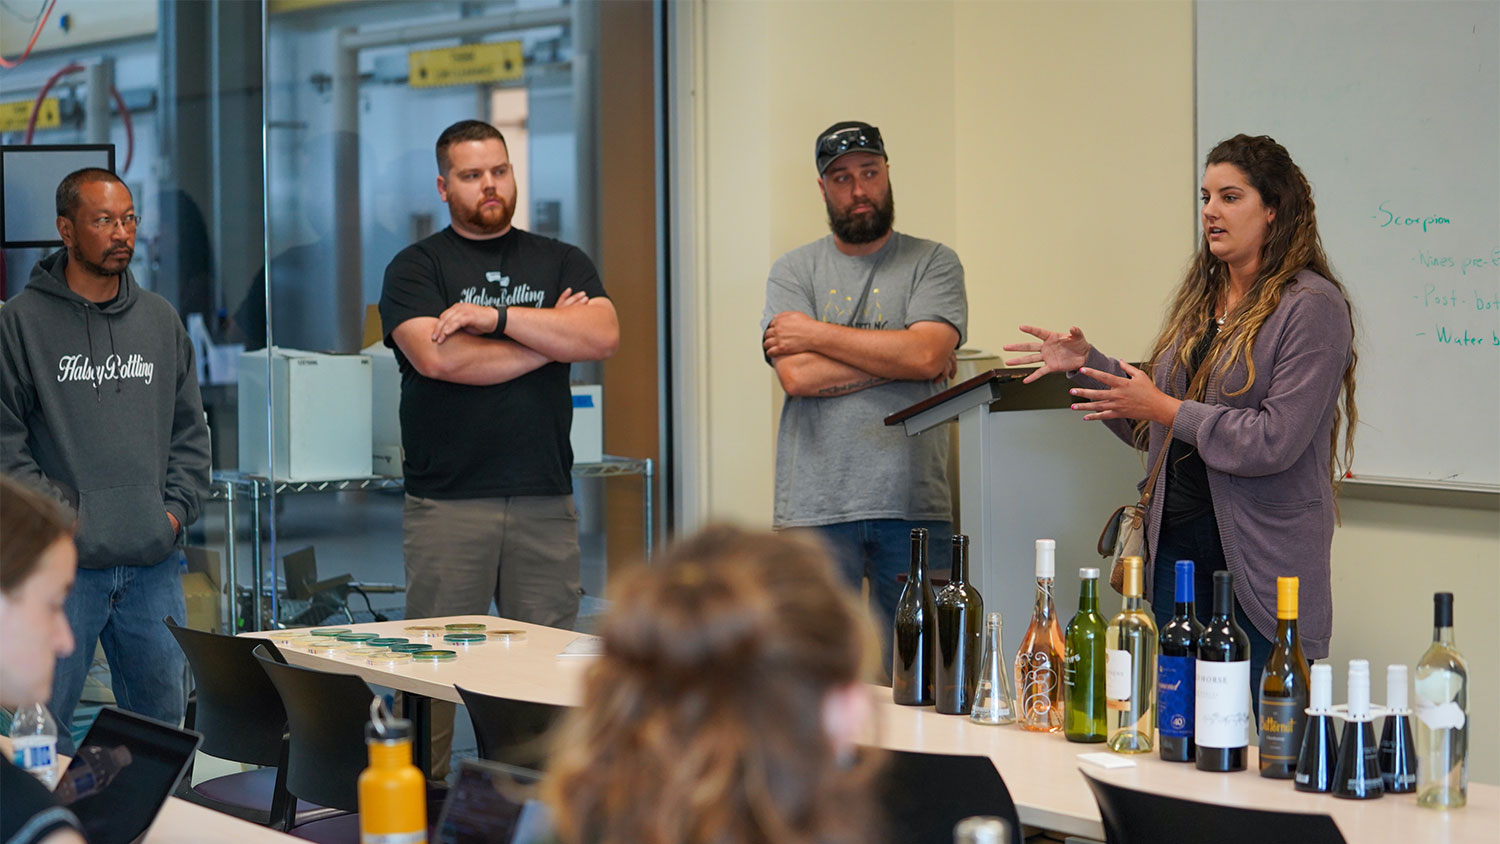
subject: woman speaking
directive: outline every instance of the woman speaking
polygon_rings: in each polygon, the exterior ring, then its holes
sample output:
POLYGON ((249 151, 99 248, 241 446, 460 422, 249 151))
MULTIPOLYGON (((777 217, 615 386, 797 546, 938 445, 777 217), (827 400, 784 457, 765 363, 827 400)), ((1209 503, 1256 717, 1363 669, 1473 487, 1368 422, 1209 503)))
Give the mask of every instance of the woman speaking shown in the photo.
POLYGON ((1004 350, 1031 353, 1008 361, 1007 365, 1042 364, 1028 381, 1052 372, 1068 372, 1086 419, 1101 420, 1126 442, 1148 451, 1147 465, 1155 466, 1162 448, 1169 452, 1155 478, 1146 525, 1152 606, 1159 624, 1172 616, 1174 560, 1196 561, 1196 604, 1209 606, 1213 571, 1228 569, 1233 575, 1239 622, 1251 640, 1251 677, 1259 678, 1276 628, 1276 577, 1299 576, 1302 644, 1308 658, 1326 658, 1332 626, 1330 555, 1338 480, 1351 459, 1356 414, 1354 325, 1344 287, 1335 279, 1320 242, 1309 183, 1282 146, 1268 137, 1239 135, 1219 143, 1207 157, 1200 194, 1202 238, 1142 370, 1095 350, 1077 327, 1063 333, 1025 325, 1020 329, 1040 341, 1006 345, 1004 350))

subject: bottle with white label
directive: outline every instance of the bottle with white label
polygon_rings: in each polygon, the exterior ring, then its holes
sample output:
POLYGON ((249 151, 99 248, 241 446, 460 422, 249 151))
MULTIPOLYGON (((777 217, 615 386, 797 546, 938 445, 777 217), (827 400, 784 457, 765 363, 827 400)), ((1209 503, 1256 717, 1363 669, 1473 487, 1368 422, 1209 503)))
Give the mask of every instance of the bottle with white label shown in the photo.
POLYGON ((39 702, 19 707, 12 722, 11 735, 14 751, 13 761, 15 765, 33 775, 50 790, 56 786, 59 775, 56 756, 57 734, 56 723, 45 706, 39 702))
POLYGON ((1453 594, 1445 592, 1434 595, 1434 640, 1415 668, 1417 775, 1417 801, 1420 806, 1439 809, 1459 808, 1465 805, 1467 785, 1467 665, 1456 648, 1453 630, 1453 594))
POLYGON ((1250 697, 1250 649, 1248 635, 1236 624, 1232 574, 1227 571, 1215 571, 1213 578, 1213 611, 1199 639, 1195 669, 1195 721, 1196 767, 1200 770, 1222 772, 1245 770, 1251 716, 1250 697))
POLYGON ((1109 725, 1108 746, 1111 751, 1122 753, 1149 753, 1153 748, 1156 721, 1157 661, 1156 656, 1158 633, 1152 617, 1143 608, 1143 560, 1139 556, 1124 557, 1123 609, 1110 622, 1106 635, 1106 671, 1105 694, 1109 725))

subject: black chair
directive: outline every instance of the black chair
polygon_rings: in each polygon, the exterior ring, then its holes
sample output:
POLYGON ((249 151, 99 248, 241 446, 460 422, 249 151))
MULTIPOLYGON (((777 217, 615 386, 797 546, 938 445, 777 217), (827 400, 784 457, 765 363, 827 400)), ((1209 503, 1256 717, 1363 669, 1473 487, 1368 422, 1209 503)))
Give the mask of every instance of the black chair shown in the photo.
MULTIPOLYGON (((343 811, 339 816, 319 818, 287 829, 293 837, 332 844, 359 841, 357 779, 369 763, 364 730, 370 716, 370 704, 375 695, 364 680, 354 675, 326 672, 285 663, 263 643, 252 652, 278 693, 287 714, 289 733, 286 786, 293 798, 343 811)), ((427 796, 429 824, 436 819, 445 792, 430 789, 427 796)))
POLYGON ((547 733, 567 708, 559 706, 494 697, 454 685, 468 711, 475 732, 480 758, 535 772, 545 771, 548 752, 547 733))
MULTIPOLYGON (((291 798, 286 788, 287 718, 279 695, 251 653, 264 640, 233 637, 181 627, 170 616, 163 620, 185 655, 196 686, 184 725, 203 734, 202 752, 237 763, 262 766, 255 770, 226 775, 192 785, 185 776, 178 797, 257 823, 276 825, 289 816, 291 798)), ((296 813, 294 822, 307 822, 330 812, 325 807, 309 804, 296 813)))
POLYGON ((1328 815, 1271 811, 1204 803, 1122 787, 1084 774, 1085 778, 1096 798, 1109 844, 1154 844, 1166 841, 1194 841, 1210 837, 1217 844, 1259 844, 1282 841, 1304 844, 1347 844, 1332 818, 1328 815))
POLYGON ((879 786, 881 804, 886 808, 890 830, 888 840, 911 844, 952 844, 954 826, 964 818, 977 815, 998 816, 1011 826, 1011 844, 1022 844, 1022 828, 1016 807, 1002 778, 989 757, 949 755, 887 750, 889 765, 879 786))

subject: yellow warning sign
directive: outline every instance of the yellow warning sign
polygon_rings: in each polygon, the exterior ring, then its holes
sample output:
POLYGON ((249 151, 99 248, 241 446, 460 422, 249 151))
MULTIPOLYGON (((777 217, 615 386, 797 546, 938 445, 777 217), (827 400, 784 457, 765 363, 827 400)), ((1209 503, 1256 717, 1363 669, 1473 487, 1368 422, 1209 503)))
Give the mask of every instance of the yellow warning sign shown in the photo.
MULTIPOLYGON (((25 131, 32 112, 34 100, 0 102, 0 132, 10 132, 25 131)), ((35 127, 42 130, 60 127, 60 109, 58 97, 48 97, 42 101, 35 127)))
POLYGON ((520 41, 507 41, 410 52, 409 57, 409 85, 414 88, 483 83, 520 79, 524 72, 522 45, 520 41))

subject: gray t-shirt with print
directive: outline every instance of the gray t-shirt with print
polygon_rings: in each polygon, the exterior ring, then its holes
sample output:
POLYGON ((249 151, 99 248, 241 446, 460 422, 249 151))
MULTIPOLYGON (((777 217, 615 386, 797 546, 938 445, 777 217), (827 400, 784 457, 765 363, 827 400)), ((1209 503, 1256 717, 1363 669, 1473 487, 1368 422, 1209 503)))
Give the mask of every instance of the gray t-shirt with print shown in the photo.
MULTIPOLYGON (((948 385, 929 381, 896 381, 838 397, 787 397, 781 416, 776 459, 774 523, 777 528, 833 524, 867 519, 950 520, 951 503, 946 470, 949 436, 946 425, 911 438, 898 426, 886 427, 883 418, 940 392, 948 385)), ((923 321, 948 323, 958 331, 960 344, 966 335, 967 309, 962 265, 953 250, 936 242, 896 233, 875 255, 849 256, 839 252, 831 235, 789 252, 775 263, 768 279, 762 336, 775 314, 795 310, 826 322, 866 329, 901 330, 923 321)))

